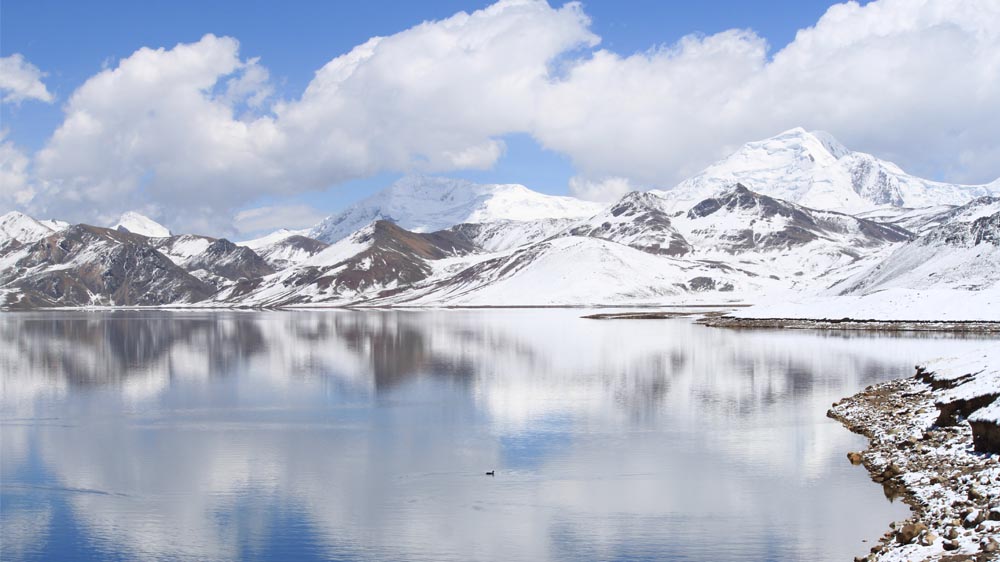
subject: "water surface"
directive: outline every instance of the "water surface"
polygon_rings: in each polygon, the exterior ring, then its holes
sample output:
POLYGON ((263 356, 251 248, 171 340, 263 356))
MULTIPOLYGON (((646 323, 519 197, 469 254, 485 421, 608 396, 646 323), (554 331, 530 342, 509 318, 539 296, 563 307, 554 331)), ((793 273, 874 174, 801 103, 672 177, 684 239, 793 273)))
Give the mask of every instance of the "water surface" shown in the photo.
POLYGON ((846 463, 845 451, 863 448, 864 441, 824 415, 831 403, 877 381, 908 375, 919 358, 963 351, 983 342, 941 337, 878 337, 861 334, 736 331, 700 327, 685 319, 613 321, 582 320, 580 310, 483 310, 473 311, 160 312, 152 311, 12 313, 0 314, 0 515, 0 559, 6 560, 749 560, 844 560, 865 552, 891 520, 905 517, 907 507, 887 500, 862 469, 846 463))

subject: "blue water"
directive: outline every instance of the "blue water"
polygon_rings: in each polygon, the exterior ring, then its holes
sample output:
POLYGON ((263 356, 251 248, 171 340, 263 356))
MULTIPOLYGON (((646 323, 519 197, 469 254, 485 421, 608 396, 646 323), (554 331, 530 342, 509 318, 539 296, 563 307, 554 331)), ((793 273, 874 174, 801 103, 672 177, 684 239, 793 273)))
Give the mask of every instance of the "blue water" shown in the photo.
POLYGON ((907 507, 890 501, 844 453, 864 447, 864 441, 824 416, 831 403, 876 381, 908 375, 920 356, 957 352, 983 344, 974 340, 787 332, 734 331, 700 327, 687 320, 587 321, 579 310, 184 312, 147 311, 0 313, 0 560, 20 560, 792 560, 844 560, 865 552, 893 519, 905 518, 907 507))

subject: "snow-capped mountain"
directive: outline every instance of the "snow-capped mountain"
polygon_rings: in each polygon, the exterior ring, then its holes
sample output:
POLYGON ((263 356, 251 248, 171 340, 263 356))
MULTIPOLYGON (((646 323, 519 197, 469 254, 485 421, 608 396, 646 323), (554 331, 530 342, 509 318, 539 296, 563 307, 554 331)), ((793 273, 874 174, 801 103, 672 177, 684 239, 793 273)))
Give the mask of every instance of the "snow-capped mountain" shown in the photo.
POLYGON ((736 270, 719 268, 714 264, 653 254, 621 244, 589 236, 562 236, 516 249, 485 260, 475 260, 463 264, 451 263, 435 264, 440 274, 436 279, 403 293, 375 295, 371 302, 377 304, 486 306, 501 304, 509 306, 579 306, 609 304, 645 304, 659 302, 676 302, 680 298, 693 303, 704 299, 699 293, 710 293, 709 300, 718 303, 741 299, 738 295, 763 291, 778 285, 772 280, 736 270))
POLYGON ((615 242, 650 253, 674 256, 682 256, 692 251, 691 246, 672 224, 671 219, 664 207, 665 201, 654 193, 630 192, 608 208, 590 218, 580 222, 568 230, 568 234, 576 236, 587 236, 615 242))
POLYGON ((44 223, 22 213, 17 211, 13 211, 0 216, 0 245, 13 239, 23 244, 33 242, 54 233, 56 229, 44 223))
POLYGON ((109 228, 121 231, 133 233, 152 238, 168 237, 172 235, 169 229, 146 216, 134 211, 130 211, 123 214, 115 224, 109 228))
POLYGON ((675 220, 695 246, 706 252, 714 250, 734 254, 750 251, 789 250, 818 240, 838 241, 846 250, 861 251, 872 246, 906 241, 910 234, 903 229, 884 225, 840 213, 813 209, 753 192, 740 183, 732 187, 700 202, 675 220))
POLYGON ((17 212, 0 217, 0 298, 7 306, 156 305, 253 306, 324 305, 431 306, 603 305, 760 301, 789 302, 802 296, 869 295, 884 291, 944 290, 983 293, 1000 287, 1000 197, 965 198, 1000 186, 955 186, 912 178, 893 165, 843 147, 828 135, 795 129, 771 139, 749 144, 672 191, 630 192, 610 206, 541 194, 519 185, 483 185, 447 178, 409 177, 327 219, 309 231, 280 231, 242 243, 192 234, 172 235, 165 227, 137 213, 126 213, 113 229, 37 220, 17 212), (864 209, 852 214, 830 209, 864 209))
MULTIPOLYGON (((261 280, 248 291, 219 295, 225 301, 272 305, 315 303, 389 305, 568 305, 651 302, 682 299, 745 300, 747 296, 806 290, 817 279, 826 286, 840 280, 894 245, 910 239, 906 230, 827 211, 817 211, 757 194, 738 184, 692 207, 687 213, 670 218, 663 210, 663 201, 655 194, 631 193, 599 213, 552 232, 540 227, 533 238, 516 229, 518 244, 492 244, 496 240, 482 234, 499 223, 463 224, 430 233, 414 233, 385 220, 372 223, 297 266, 261 280)), ((517 225, 531 225, 541 221, 518 221, 517 225)))
POLYGON ((430 233, 417 233, 406 230, 387 220, 379 220, 357 231, 296 266, 264 279, 251 287, 239 287, 238 293, 224 293, 222 297, 260 305, 290 304, 316 302, 335 302, 343 304, 363 301, 386 291, 397 291, 427 279, 435 271, 428 261, 471 253, 476 249, 473 243, 459 234, 449 231, 430 233))
POLYGON ((887 225, 897 226, 917 235, 921 234, 932 228, 941 225, 942 221, 947 219, 950 212, 959 206, 953 205, 935 205, 935 206, 912 209, 902 208, 884 208, 856 214, 855 216, 887 225))
POLYGON ((170 237, 149 239, 149 244, 162 253, 174 263, 217 289, 221 289, 232 282, 247 279, 253 279, 276 272, 263 258, 247 247, 237 245, 227 240, 195 235, 180 235, 170 237))
POLYGON ((138 305, 157 305, 198 302, 209 297, 215 289, 192 276, 149 245, 147 238, 126 232, 85 225, 75 225, 19 248, 0 258, 0 302, 5 306, 23 307, 109 305, 119 306, 138 305))
POLYGON ((542 219, 584 218, 600 211, 601 205, 569 197, 545 195, 516 184, 477 184, 461 179, 418 176, 402 178, 388 188, 324 220, 310 231, 309 237, 328 243, 333 243, 378 220, 387 220, 414 232, 428 232, 445 229, 461 223, 488 223, 496 221, 532 221, 542 219))
POLYGON ((848 295, 864 295, 887 289, 956 289, 968 291, 1000 290, 1000 197, 982 197, 951 211, 938 219, 939 225, 928 230, 919 237, 897 249, 883 261, 837 286, 837 293, 848 295))
POLYGON ((281 229, 265 236, 255 239, 240 242, 236 244, 249 248, 264 259, 270 266, 277 270, 301 263, 327 248, 328 244, 308 237, 309 230, 295 230, 281 229))
POLYGON ((748 143, 726 158, 713 164, 695 176, 684 181, 665 194, 673 202, 674 209, 687 207, 734 183, 742 183, 757 192, 815 209, 830 210, 853 214, 882 207, 898 207, 913 208, 941 205, 962 205, 977 197, 1000 194, 1000 180, 986 185, 967 186, 930 181, 909 175, 894 164, 865 153, 851 151, 827 133, 819 131, 808 132, 801 128, 795 128, 768 139, 748 143))

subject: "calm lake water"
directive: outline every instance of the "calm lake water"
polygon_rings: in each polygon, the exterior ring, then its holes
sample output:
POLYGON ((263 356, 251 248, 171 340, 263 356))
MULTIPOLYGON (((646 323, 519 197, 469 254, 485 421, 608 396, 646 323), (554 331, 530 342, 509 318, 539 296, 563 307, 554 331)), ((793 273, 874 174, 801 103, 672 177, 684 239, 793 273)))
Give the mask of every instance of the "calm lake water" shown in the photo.
POLYGON ((733 331, 696 326, 688 320, 599 321, 582 319, 580 310, 482 310, 472 311, 160 312, 156 311, 0 313, 0 496, 2 560, 700 560, 850 560, 909 510, 886 499, 862 468, 849 465, 844 453, 862 448, 865 441, 824 416, 831 403, 874 382, 910 374, 915 360, 981 346, 982 341, 937 337, 885 337, 840 333, 733 331))

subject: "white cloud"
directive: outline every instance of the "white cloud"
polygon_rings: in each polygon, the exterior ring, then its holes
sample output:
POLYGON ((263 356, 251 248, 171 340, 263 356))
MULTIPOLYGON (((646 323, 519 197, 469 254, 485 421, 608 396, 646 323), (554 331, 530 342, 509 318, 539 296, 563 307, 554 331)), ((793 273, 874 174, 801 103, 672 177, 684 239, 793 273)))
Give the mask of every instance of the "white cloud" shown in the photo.
POLYGON ((28 205, 34 196, 34 192, 29 183, 28 170, 29 158, 10 141, 5 139, 9 131, 0 130, 0 209, 28 205))
POLYGON ((169 221, 190 222, 279 187, 281 172, 262 158, 262 148, 274 143, 278 133, 272 119, 266 116, 243 122, 235 117, 233 103, 250 95, 241 85, 231 86, 224 95, 213 96, 212 91, 222 78, 241 79, 257 65, 239 60, 237 40, 208 35, 196 43, 179 45, 170 50, 141 48, 116 66, 94 75, 71 96, 67 104, 65 120, 35 158, 40 188, 51 207, 50 214, 70 213, 75 209, 98 208, 115 215, 108 207, 118 207, 117 211, 140 207, 148 199, 161 205, 169 221))
POLYGON ((147 197, 163 205, 170 221, 181 229, 265 195, 287 195, 385 171, 433 172, 492 166, 505 150, 499 135, 531 127, 534 98, 548 79, 548 61, 572 48, 596 43, 580 6, 572 3, 555 10, 543 2, 510 0, 470 14, 460 13, 445 20, 425 23, 391 36, 377 37, 324 65, 299 100, 278 102, 257 117, 236 117, 240 99, 254 107, 270 94, 265 71, 255 60, 240 60, 237 40, 208 35, 196 43, 178 45, 171 49, 142 49, 91 78, 70 97, 64 122, 37 156, 39 182, 50 214, 110 205, 134 209, 147 197))
POLYGON ((603 202, 608 202, 616 200, 631 191, 642 190, 640 186, 634 184, 626 177, 608 177, 596 180, 581 176, 574 176, 569 181, 569 189, 571 194, 582 199, 603 202))
POLYGON ((8 103, 19 103, 24 100, 32 99, 47 102, 52 102, 54 98, 41 79, 46 75, 35 66, 29 63, 19 52, 6 57, 0 57, 0 91, 3 95, 2 101, 8 103))
POLYGON ((914 172, 959 181, 989 181, 1000 172, 991 156, 1000 143, 1000 45, 1000 3, 955 0, 882 0, 862 7, 854 3, 833 6, 814 27, 799 32, 794 41, 768 60, 765 40, 748 31, 729 31, 706 37, 688 36, 672 47, 624 57, 602 50, 572 68, 566 80, 547 90, 536 134, 548 148, 569 154, 580 171, 589 176, 622 175, 644 183, 669 187, 748 140, 765 138, 795 126, 830 131, 848 146, 892 159, 914 172))
POLYGON ((249 209, 238 212, 234 217, 234 228, 241 233, 269 232, 283 228, 294 229, 306 228, 315 225, 326 216, 320 211, 307 205, 285 205, 283 206, 266 206, 249 209))
POLYGON ((230 105, 236 105, 244 101, 249 108, 256 109, 262 107, 265 101, 273 95, 274 90, 270 83, 269 71, 259 64, 259 58, 252 58, 245 64, 240 75, 230 78, 226 83, 226 91, 223 100, 230 105))
POLYGON ((996 159, 1000 147, 1000 4, 986 0, 881 0, 862 6, 852 3, 834 6, 811 28, 800 31, 793 42, 771 57, 765 40, 747 29, 684 38, 675 44, 627 56, 599 49, 583 7, 573 2, 557 9, 540 0, 506 0, 474 13, 464 13, 372 39, 322 66, 299 99, 274 100, 267 69, 256 59, 242 60, 236 39, 211 36, 169 49, 141 49, 87 80, 67 102, 65 120, 36 158, 35 201, 51 215, 81 213, 96 207, 136 208, 151 201, 163 207, 165 218, 181 230, 193 224, 211 227, 251 201, 319 189, 383 171, 432 172, 490 167, 504 154, 503 134, 530 133, 547 148, 569 155, 578 172, 570 190, 585 197, 606 198, 636 185, 668 187, 744 143, 796 126, 830 131, 849 146, 895 160, 909 171, 956 181, 987 181, 997 176, 996 159))

